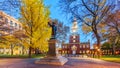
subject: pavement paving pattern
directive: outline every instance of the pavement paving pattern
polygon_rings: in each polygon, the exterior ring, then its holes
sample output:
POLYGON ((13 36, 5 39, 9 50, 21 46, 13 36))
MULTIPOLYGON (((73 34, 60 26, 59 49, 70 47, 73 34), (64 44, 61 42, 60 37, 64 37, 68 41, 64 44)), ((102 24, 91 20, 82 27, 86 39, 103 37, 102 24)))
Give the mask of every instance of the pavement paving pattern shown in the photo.
POLYGON ((8 58, 4 59, 0 59, 0 68, 120 68, 120 63, 117 63, 109 62, 101 60, 90 58, 82 58, 76 57, 78 58, 74 57, 70 58, 72 57, 68 58, 69 61, 64 65, 62 66, 49 65, 45 65, 44 63, 44 65, 40 64, 35 64, 35 62, 34 64, 35 60, 39 60, 37 59, 6 59, 8 58))

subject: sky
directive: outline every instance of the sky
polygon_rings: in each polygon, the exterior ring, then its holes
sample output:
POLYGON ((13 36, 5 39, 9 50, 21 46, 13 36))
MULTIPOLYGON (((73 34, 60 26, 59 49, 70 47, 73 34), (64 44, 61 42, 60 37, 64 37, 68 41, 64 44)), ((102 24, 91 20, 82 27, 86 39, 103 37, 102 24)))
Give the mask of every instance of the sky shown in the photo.
MULTIPOLYGON (((59 5, 58 5, 59 3, 58 2, 59 2, 59 0, 44 0, 44 4, 50 6, 50 12, 51 12, 50 16, 52 19, 57 19, 62 22, 66 25, 71 27, 72 26, 72 22, 70 22, 71 20, 66 18, 63 14, 61 10, 61 9, 59 9, 59 5)), ((85 34, 83 34, 83 32, 81 28, 81 26, 79 26, 79 30, 78 31, 80 33, 80 42, 87 42, 89 39, 91 43, 91 47, 94 42, 96 41, 92 39, 92 37, 88 35, 85 34)), ((13 11, 13 12, 9 12, 11 14, 11 13, 14 14, 13 16, 15 17, 16 16, 19 15, 14 13, 14 10, 12 9, 11 11, 13 11), (14 15, 16 15, 14 16, 14 15)), ((0 2, 5 1, 5 0, 0 0, 0 2)), ((67 41, 69 41, 69 37, 67 41)), ((1 4, 1 3, 0 3, 1 4)), ((5 5, 5 4, 4 4, 5 5)), ((8 7, 9 8, 9 7, 8 7)), ((15 11, 16 12, 16 11, 15 11)), ((78 23, 79 23, 79 22, 78 23)))
MULTIPOLYGON (((53 19, 59 19, 57 20, 61 21, 68 26, 69 23, 69 26, 72 26, 72 22, 70 22, 70 20, 65 17, 62 12, 59 8, 58 1, 60 0, 45 0, 44 4, 45 2, 45 5, 49 5, 50 7, 50 13, 51 11, 50 17, 53 19)), ((94 39, 93 41, 91 37, 84 34, 83 33, 81 29, 81 27, 79 27, 79 30, 78 30, 80 34, 80 42, 88 42, 89 39, 91 43, 91 46, 94 42, 94 39)), ((68 39, 67 42, 69 39, 68 37, 68 39)))
POLYGON ((58 1, 60 0, 45 0, 44 4, 45 2, 45 6, 46 5, 50 6, 50 10, 51 12, 50 17, 53 19, 58 19, 63 22, 65 23, 69 23, 68 22, 65 17, 66 16, 62 15, 62 13, 59 8, 58 1))
MULTIPOLYGON (((50 17, 53 19, 57 19, 62 22, 68 26, 72 27, 70 26, 72 26, 72 22, 70 22, 70 20, 65 17, 62 12, 59 8, 59 4, 58 6, 59 2, 58 4, 59 0, 45 0, 44 4, 45 2, 45 5, 49 5, 50 7, 50 13, 51 11, 50 17)), ((78 31, 80 35, 80 42, 88 42, 89 39, 90 41, 91 48, 93 47, 91 46, 95 43, 95 39, 93 39, 90 35, 84 34, 81 28, 81 26, 79 26, 79 30, 78 31)), ((119 5, 116 5, 119 7, 117 7, 115 8, 118 9, 119 8, 120 10, 120 7, 120 6, 119 6, 120 5, 120 2, 119 3, 119 5)), ((115 3, 117 4, 117 0, 115 0, 115 3)), ((66 41, 69 41, 69 37, 68 40, 66 41)), ((79 23, 79 22, 78 21, 78 23, 79 23)))

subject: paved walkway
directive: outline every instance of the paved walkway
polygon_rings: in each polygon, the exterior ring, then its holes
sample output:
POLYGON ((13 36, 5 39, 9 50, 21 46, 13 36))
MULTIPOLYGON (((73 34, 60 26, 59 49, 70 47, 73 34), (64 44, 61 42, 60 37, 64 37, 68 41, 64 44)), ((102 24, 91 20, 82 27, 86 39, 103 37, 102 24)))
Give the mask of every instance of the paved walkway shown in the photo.
POLYGON ((61 66, 48 65, 44 65, 34 64, 34 61, 38 59, 0 59, 0 68, 120 68, 120 64, 118 63, 108 62, 96 59, 88 58, 76 58, 72 57, 74 58, 68 58, 69 60, 65 65, 61 66))

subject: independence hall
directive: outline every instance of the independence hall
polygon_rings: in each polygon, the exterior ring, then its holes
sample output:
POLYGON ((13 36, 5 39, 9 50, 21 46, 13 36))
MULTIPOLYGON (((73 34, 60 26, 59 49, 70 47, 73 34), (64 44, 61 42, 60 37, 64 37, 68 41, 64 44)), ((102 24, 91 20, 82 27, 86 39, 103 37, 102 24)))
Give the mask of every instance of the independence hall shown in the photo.
POLYGON ((72 33, 69 38, 69 43, 62 43, 62 47, 60 53, 63 54, 75 54, 73 55, 78 54, 87 54, 89 52, 90 48, 90 42, 89 41, 87 42, 81 43, 80 40, 80 36, 77 32, 78 28, 76 19, 74 19, 73 24, 71 29, 72 33))
MULTIPOLYGON (((90 43, 89 39, 88 42, 80 42, 80 36, 77 32, 78 28, 76 19, 75 21, 74 19, 73 24, 71 30, 72 32, 70 36, 69 37, 69 43, 62 43, 61 48, 59 51, 60 54, 65 55, 81 55, 94 56, 92 57, 97 56, 99 50, 98 49, 97 44, 93 44, 93 49, 90 48, 90 43)), ((101 46, 101 55, 112 55, 113 53, 113 48, 112 47, 110 48, 102 48, 101 46)), ((116 48, 115 53, 116 55, 120 55, 120 48, 116 48)))

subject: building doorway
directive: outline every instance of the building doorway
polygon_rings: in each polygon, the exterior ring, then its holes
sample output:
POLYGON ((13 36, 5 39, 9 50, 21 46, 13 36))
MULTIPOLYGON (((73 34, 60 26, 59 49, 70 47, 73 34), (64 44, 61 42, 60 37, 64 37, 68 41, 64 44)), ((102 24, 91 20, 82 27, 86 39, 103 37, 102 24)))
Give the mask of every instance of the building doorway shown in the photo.
POLYGON ((75 56, 77 49, 77 48, 74 44, 71 48, 73 56, 74 54, 75 56))

